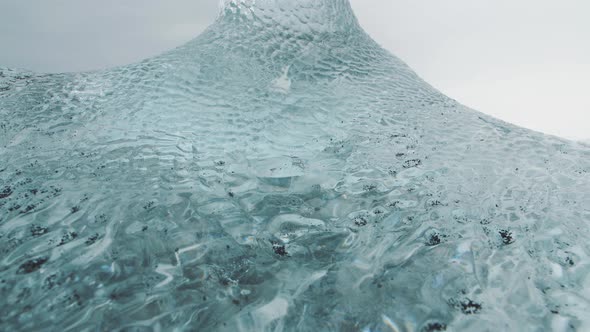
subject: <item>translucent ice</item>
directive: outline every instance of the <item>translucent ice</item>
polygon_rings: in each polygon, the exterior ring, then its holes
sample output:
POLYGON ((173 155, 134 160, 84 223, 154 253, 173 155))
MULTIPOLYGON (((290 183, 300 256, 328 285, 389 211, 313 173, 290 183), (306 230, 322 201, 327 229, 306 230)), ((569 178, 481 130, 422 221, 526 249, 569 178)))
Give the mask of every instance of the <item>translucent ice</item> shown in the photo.
POLYGON ((519 128, 466 108, 429 86, 401 61, 381 48, 360 28, 346 0, 227 0, 216 23, 194 41, 154 59, 102 72, 43 75, 1 68, 0 72, 0 330, 78 330, 321 331, 425 331, 458 330, 525 331, 590 329, 590 248, 588 244, 590 215, 590 147, 519 128))

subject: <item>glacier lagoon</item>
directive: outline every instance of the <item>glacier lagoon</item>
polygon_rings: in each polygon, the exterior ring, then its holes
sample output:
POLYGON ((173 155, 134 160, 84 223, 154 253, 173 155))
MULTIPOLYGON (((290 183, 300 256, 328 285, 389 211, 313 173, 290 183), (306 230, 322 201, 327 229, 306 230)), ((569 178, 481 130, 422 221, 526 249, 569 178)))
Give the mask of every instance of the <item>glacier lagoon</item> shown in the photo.
POLYGON ((135 64, 98 72, 67 74, 39 74, 0 68, 0 328, 4 330, 243 331, 573 331, 590 329, 590 245, 590 146, 526 130, 467 108, 425 83, 409 67, 375 43, 360 27, 347 0, 226 0, 218 20, 194 41, 160 56, 135 64))

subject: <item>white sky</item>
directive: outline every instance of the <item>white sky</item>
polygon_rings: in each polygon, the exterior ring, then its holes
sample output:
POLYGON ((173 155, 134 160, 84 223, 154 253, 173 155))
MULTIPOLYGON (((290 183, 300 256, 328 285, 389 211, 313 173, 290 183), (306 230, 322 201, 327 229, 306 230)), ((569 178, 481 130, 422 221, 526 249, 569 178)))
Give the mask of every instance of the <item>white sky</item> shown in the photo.
MULTIPOLYGON (((361 24, 382 45, 404 60, 427 81, 454 99, 476 109, 521 126, 573 139, 590 138, 590 0, 351 0, 361 24)), ((160 53, 190 40, 212 22, 217 14, 218 0, 50 0, 0 0, 0 66, 17 67, 46 72, 77 71, 102 68, 134 62, 160 53)))

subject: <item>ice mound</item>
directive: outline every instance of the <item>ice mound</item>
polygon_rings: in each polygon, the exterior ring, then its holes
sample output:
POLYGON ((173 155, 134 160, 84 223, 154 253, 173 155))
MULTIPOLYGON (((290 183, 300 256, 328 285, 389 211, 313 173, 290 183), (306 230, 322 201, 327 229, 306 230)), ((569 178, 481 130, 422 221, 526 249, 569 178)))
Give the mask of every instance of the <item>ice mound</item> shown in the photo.
POLYGON ((466 108, 430 87, 402 62, 380 47, 360 28, 346 0, 227 0, 216 23, 195 40, 166 54, 134 65, 99 72, 43 75, 0 68, 0 324, 2 330, 252 331, 485 331, 590 330, 590 244, 590 147, 522 129, 466 108))

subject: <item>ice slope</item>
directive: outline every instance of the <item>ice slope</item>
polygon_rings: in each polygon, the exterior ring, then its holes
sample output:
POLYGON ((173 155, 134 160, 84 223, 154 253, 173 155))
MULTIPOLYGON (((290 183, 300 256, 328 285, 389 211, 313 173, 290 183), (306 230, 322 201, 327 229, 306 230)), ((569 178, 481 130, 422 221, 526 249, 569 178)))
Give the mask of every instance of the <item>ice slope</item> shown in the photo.
POLYGON ((217 21, 196 40, 160 56, 132 65, 99 72, 43 75, 0 68, 0 326, 2 330, 263 331, 416 331, 465 330, 491 331, 590 330, 590 245, 590 147, 516 127, 466 108, 432 88, 398 59, 377 45, 359 26, 347 0, 227 0, 217 21))

